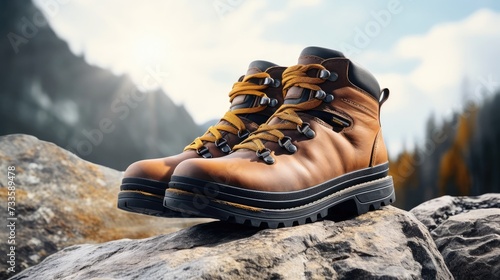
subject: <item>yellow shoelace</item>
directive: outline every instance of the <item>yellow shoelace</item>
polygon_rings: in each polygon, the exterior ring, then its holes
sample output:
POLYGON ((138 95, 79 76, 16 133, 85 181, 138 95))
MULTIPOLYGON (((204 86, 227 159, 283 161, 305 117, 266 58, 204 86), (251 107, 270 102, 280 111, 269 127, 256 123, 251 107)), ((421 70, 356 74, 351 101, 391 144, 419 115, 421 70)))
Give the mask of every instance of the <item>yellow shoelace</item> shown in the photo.
MULTIPOLYGON (((189 145, 185 147, 184 151, 189 150, 196 150, 198 151, 204 147, 204 142, 208 142, 217 143, 222 137, 221 131, 225 131, 242 137, 248 132, 242 120, 236 115, 241 114, 246 114, 255 113, 263 110, 267 107, 265 105, 259 106, 247 108, 240 108, 226 112, 222 119, 229 124, 219 123, 208 128, 208 129, 203 136, 197 138, 189 145)), ((262 84, 260 85, 250 82, 251 79, 260 79, 271 78, 267 72, 255 73, 257 74, 246 75, 242 81, 234 83, 233 87, 229 94, 231 103, 235 97, 242 95, 252 95, 263 98, 268 96, 262 91, 270 85, 262 84)))
MULTIPOLYGON (((281 119, 280 123, 275 123, 271 125, 267 123, 262 125, 244 141, 234 147, 234 150, 241 149, 249 149, 257 152, 258 155, 263 157, 268 164, 274 162, 269 156, 270 152, 265 146, 262 141, 268 141, 275 142, 292 153, 296 151, 296 147, 291 144, 291 139, 283 134, 282 130, 293 130, 297 129, 310 138, 314 137, 314 132, 309 129, 309 125, 303 122, 296 112, 313 109, 318 106, 323 102, 321 99, 314 98, 308 101, 296 104, 283 104, 274 114, 269 120, 277 118, 281 119), (266 155, 272 162, 266 160, 266 155)), ((325 67, 319 64, 310 64, 306 65, 297 65, 289 67, 283 72, 283 91, 285 92, 291 87, 296 86, 314 91, 321 91, 319 84, 323 83, 325 79, 314 77, 309 77, 306 72, 311 69, 326 70, 325 67)))

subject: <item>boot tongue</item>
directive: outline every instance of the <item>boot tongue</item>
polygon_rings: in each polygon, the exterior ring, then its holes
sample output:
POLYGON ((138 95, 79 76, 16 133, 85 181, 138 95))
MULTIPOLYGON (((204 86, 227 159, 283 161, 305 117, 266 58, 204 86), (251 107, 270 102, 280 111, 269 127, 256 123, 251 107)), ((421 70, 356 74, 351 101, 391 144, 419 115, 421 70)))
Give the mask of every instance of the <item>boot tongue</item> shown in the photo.
MULTIPOLYGON (((254 106, 255 97, 251 95, 241 95, 234 98, 231 103, 230 110, 242 108, 249 108, 254 106)), ((278 65, 267 61, 259 60, 251 62, 246 73, 246 76, 258 73, 265 72, 268 68, 273 67, 278 65)), ((243 79, 242 77, 240 81, 243 79)))
MULTIPOLYGON (((340 57, 343 58, 345 57, 341 52, 334 50, 318 47, 306 47, 301 53, 298 60, 298 64, 306 65, 309 64, 320 64, 327 59, 340 57)), ((298 103, 303 102, 308 100, 309 98, 305 96, 301 96, 304 94, 304 89, 297 87, 291 87, 287 92, 285 99, 285 103, 298 103)))

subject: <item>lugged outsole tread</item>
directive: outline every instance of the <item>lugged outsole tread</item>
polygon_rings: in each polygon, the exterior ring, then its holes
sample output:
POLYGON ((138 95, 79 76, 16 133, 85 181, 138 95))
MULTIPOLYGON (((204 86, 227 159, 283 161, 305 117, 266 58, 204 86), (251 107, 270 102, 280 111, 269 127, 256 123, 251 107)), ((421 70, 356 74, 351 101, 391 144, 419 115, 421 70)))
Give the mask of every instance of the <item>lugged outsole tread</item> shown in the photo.
POLYGON ((121 191, 118 196, 117 208, 128 212, 146 215, 150 216, 167 218, 178 217, 189 217, 189 215, 185 213, 176 212, 163 206, 163 199, 158 197, 154 195, 143 194, 139 193, 134 193, 131 196, 131 192, 121 191))

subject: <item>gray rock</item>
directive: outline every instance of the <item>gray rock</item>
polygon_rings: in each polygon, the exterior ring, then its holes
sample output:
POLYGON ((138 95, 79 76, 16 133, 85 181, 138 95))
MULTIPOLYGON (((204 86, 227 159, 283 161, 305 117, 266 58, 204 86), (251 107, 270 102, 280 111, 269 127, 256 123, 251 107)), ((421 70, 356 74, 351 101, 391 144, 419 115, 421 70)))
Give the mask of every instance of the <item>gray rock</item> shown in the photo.
POLYGON ((442 223, 452 216, 467 212, 471 210, 479 209, 500 208, 500 194, 494 193, 473 197, 460 197, 444 196, 425 202, 409 211, 413 214, 431 231, 437 228, 442 223))
POLYGON ((18 272, 41 261, 47 256, 71 245, 86 243, 99 243, 122 238, 143 238, 175 231, 208 219, 163 219, 130 213, 116 209, 117 197, 122 173, 108 168, 87 162, 53 144, 41 141, 34 137, 25 135, 8 135, 0 138, 0 199, 2 203, 0 218, 4 223, 0 232, 0 240, 6 243, 11 234, 15 234, 15 244, 5 244, 0 247, 1 260, 0 265, 0 280, 13 275, 5 270, 11 266, 5 261, 11 245, 15 246, 15 271, 18 272), (7 170, 8 166, 14 166, 15 200, 13 220, 7 221, 7 205, 8 185, 7 170), (15 230, 11 233, 6 226, 7 222, 15 222, 15 230))
POLYGON ((389 206, 381 210, 370 212, 353 219, 339 222, 328 220, 291 228, 271 229, 258 229, 218 222, 202 224, 173 233, 140 240, 124 239, 101 244, 89 244, 72 246, 50 256, 41 263, 22 272, 11 279, 453 279, 425 227, 410 214, 402 210, 389 206))
POLYGON ((448 267, 456 279, 500 279, 500 194, 487 194, 476 197, 455 197, 445 196, 426 202, 411 210, 416 217, 429 228, 432 236, 448 267))

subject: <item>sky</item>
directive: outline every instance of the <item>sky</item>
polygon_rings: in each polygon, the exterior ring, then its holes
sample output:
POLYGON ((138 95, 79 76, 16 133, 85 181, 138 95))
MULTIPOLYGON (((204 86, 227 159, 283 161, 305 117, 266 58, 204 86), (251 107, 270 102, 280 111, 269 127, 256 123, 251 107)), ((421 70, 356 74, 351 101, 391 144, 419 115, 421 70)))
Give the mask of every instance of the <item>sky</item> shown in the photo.
POLYGON ((115 73, 129 75, 140 88, 149 89, 160 87, 179 105, 183 105, 199 124, 222 117, 229 107, 228 94, 234 82, 244 73, 252 60, 267 60, 283 66, 295 65, 302 49, 308 46, 317 46, 340 50, 349 58, 366 68, 374 74, 382 88, 390 88, 390 99, 383 105, 381 115, 385 140, 392 155, 417 143, 425 143, 424 135, 425 125, 431 113, 439 121, 450 117, 453 112, 463 108, 464 100, 481 101, 500 87, 500 1, 484 1, 444 0, 440 1, 396 0, 367 1, 289 0, 191 0, 185 1, 153 0, 140 2, 128 0, 34 0, 35 4, 43 11, 55 32, 68 43, 75 54, 84 56, 89 63, 109 69, 115 73), (152 74, 155 78, 155 83, 146 82, 152 74))

